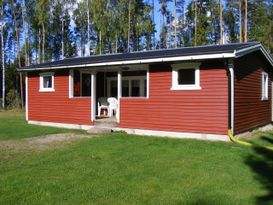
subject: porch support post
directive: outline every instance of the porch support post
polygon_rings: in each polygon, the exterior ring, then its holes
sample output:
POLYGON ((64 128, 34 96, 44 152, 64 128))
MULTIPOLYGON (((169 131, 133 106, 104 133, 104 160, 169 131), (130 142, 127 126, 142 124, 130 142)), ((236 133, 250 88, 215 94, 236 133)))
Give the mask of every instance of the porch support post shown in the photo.
POLYGON ((118 78, 117 82, 118 84, 117 88, 118 86, 117 98, 118 96, 118 105, 117 114, 116 112, 117 116, 117 120, 118 124, 120 121, 120 99, 122 95, 122 72, 120 71, 118 71, 118 77, 116 78, 118 78))
POLYGON ((25 118, 26 116, 26 121, 28 121, 28 73, 26 73, 25 76, 25 101, 26 99, 25 105, 25 109, 26 115, 25 118))
POLYGON ((96 118, 96 72, 92 72, 91 77, 91 120, 93 123, 96 118))

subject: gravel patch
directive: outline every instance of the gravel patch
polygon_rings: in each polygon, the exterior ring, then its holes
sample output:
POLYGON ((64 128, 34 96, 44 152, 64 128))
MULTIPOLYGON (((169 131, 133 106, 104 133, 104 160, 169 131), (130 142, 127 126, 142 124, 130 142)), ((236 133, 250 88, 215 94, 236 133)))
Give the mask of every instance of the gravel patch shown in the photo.
POLYGON ((96 137, 99 135, 86 135, 82 134, 66 133, 62 133, 60 134, 53 134, 37 137, 29 138, 18 140, 10 140, 0 141, 0 149, 5 150, 21 150, 30 149, 39 150, 43 150, 56 147, 56 146, 72 142, 80 139, 84 139, 96 137))

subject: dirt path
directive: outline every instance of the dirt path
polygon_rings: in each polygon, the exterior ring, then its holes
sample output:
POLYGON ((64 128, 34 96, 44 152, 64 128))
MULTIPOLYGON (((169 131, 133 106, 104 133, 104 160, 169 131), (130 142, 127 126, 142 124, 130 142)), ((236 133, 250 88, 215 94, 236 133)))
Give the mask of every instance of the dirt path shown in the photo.
POLYGON ((23 139, 17 140, 10 140, 0 141, 0 149, 5 150, 24 150, 28 149, 37 150, 43 150, 56 147, 57 146, 65 144, 72 142, 76 140, 90 138, 96 137, 98 135, 89 135, 79 134, 67 133, 64 133, 60 134, 53 134, 37 137, 23 139))

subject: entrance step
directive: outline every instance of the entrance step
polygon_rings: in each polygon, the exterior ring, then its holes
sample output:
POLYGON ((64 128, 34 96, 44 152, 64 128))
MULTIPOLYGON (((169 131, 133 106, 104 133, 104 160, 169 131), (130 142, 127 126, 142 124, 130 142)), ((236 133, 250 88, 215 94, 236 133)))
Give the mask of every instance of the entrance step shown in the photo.
POLYGON ((110 133, 113 131, 111 130, 113 129, 109 128, 98 127, 95 126, 91 128, 87 131, 88 133, 99 134, 110 133))
POLYGON ((94 122, 94 126, 96 127, 103 128, 112 128, 117 127, 117 124, 119 124, 115 121, 105 121, 97 120, 94 122))

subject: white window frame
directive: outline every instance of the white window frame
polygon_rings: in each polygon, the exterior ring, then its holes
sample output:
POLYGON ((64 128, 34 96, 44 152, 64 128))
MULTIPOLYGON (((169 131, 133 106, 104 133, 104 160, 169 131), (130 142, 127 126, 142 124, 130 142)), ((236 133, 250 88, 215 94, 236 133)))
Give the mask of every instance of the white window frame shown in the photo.
POLYGON ((200 81, 200 67, 199 69, 200 63, 185 63, 183 64, 173 64, 172 67, 172 85, 171 90, 201 90, 200 81), (178 84, 178 71, 182 69, 195 69, 195 84, 191 85, 182 85, 178 84))
MULTIPOLYGON (((148 88, 147 86, 149 82, 146 76, 122 76, 122 77, 121 81, 126 80, 130 81, 129 82, 129 97, 125 97, 121 96, 121 98, 147 98, 149 97, 148 88), (142 95, 138 97, 136 96, 131 96, 131 81, 133 80, 140 80, 140 95, 142 95), (144 96, 145 90, 144 90, 145 88, 144 83, 145 85, 145 80, 147 80, 146 83, 146 96, 144 96)), ((107 80, 107 96, 111 96, 110 82, 113 80, 117 80, 117 77, 108 77, 107 80)), ((122 89, 122 86, 121 87, 122 89)))
POLYGON ((54 83, 54 72, 43 72, 45 73, 40 73, 40 87, 39 92, 55 92, 54 83), (52 79, 52 87, 50 88, 44 88, 44 77, 48 77, 49 75, 52 79))
POLYGON ((263 101, 268 100, 268 94, 269 88, 268 90, 269 84, 269 78, 268 73, 264 72, 262 72, 262 96, 261 100, 263 101), (265 81, 264 78, 264 77, 266 77, 265 81))

